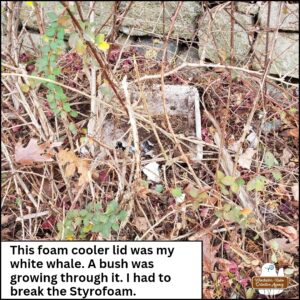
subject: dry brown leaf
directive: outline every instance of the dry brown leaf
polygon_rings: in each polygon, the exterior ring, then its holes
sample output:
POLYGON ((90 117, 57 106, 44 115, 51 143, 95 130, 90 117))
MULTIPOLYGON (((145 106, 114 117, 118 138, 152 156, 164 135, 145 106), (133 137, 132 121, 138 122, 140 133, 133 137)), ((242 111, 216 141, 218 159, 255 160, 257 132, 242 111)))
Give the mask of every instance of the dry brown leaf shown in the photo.
POLYGON ((289 162, 292 157, 292 153, 288 148, 284 148, 282 156, 280 158, 281 161, 283 166, 284 166, 289 163, 289 162))
POLYGON ((285 238, 276 238, 268 241, 268 245, 271 247, 272 244, 274 243, 278 244, 279 249, 277 250, 281 250, 285 252, 293 254, 297 254, 298 252, 298 251, 297 247, 299 246, 297 241, 291 242, 293 243, 288 243, 288 240, 285 238))
POLYGON ((77 167, 77 170, 80 175, 78 182, 79 187, 80 186, 90 181, 91 177, 89 173, 89 164, 88 160, 77 157, 75 153, 71 150, 60 150, 58 154, 58 159, 63 166, 66 165, 65 171, 65 175, 66 177, 70 177, 74 175, 77 167))
POLYGON ((1 215, 1 226, 5 226, 6 225, 13 219, 14 219, 14 216, 12 215, 1 215))
POLYGON ((31 139, 26 147, 22 147, 21 143, 17 143, 15 149, 15 161, 23 165, 32 165, 36 162, 50 162, 54 160, 48 155, 50 154, 45 154, 45 150, 46 148, 45 144, 39 145, 38 146, 37 139, 31 139))
POLYGON ((252 148, 248 148, 244 153, 240 155, 238 162, 238 164, 242 167, 246 169, 250 169, 253 157, 256 152, 257 151, 252 148))
POLYGON ((291 136, 297 139, 299 139, 299 129, 297 128, 292 128, 294 129, 289 129, 287 133, 288 136, 291 136))
POLYGON ((140 232, 145 232, 148 228, 149 226, 147 221, 145 217, 138 217, 134 218, 134 219, 133 223, 140 232))
POLYGON ((72 163, 76 162, 78 158, 74 152, 70 150, 60 150, 58 154, 58 159, 63 166, 68 163, 72 163))
POLYGON ((278 226, 270 225, 270 229, 271 228, 281 233, 287 237, 291 243, 298 241, 298 232, 294 227, 290 226, 285 227, 283 226, 278 226))
POLYGON ((76 165, 73 163, 71 163, 67 165, 65 171, 65 175, 66 177, 70 177, 74 175, 76 170, 76 165))

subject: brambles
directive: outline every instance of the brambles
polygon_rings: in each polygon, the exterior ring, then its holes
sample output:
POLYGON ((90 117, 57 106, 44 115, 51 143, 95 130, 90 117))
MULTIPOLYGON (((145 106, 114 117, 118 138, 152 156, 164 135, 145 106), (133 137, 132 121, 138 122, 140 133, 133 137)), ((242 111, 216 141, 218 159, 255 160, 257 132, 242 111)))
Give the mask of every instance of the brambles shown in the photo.
MULTIPOLYGON (((64 38, 65 32, 64 23, 60 22, 61 16, 60 18, 53 12, 49 12, 48 16, 50 20, 50 23, 43 37, 44 44, 41 48, 41 56, 36 62, 36 64, 39 74, 52 81, 56 81, 58 76, 61 74, 61 69, 58 64, 58 58, 62 53, 65 46, 64 38)), ((78 116, 77 111, 73 110, 62 87, 51 82, 43 83, 43 85, 48 89, 46 98, 47 98, 50 107, 54 114, 60 116, 64 114, 68 115, 74 118, 78 116)), ((71 130, 73 133, 75 132, 71 130)))
POLYGON ((236 178, 231 176, 225 176, 225 175, 222 171, 218 171, 216 176, 218 185, 220 186, 221 191, 223 195, 229 195, 229 191, 226 187, 230 187, 230 190, 235 193, 238 193, 241 186, 243 186, 245 183, 244 179, 240 178, 236 178))
POLYGON ((126 218, 127 214, 124 210, 120 211, 118 203, 114 200, 109 202, 105 211, 102 209, 102 205, 98 202, 99 203, 89 203, 85 208, 80 210, 76 209, 68 211, 66 215, 65 219, 57 224, 58 232, 59 230, 58 238, 62 240, 66 239, 68 240, 81 239, 85 239, 89 233, 101 233, 104 238, 108 238, 111 232, 111 230, 118 231, 120 222, 126 218))

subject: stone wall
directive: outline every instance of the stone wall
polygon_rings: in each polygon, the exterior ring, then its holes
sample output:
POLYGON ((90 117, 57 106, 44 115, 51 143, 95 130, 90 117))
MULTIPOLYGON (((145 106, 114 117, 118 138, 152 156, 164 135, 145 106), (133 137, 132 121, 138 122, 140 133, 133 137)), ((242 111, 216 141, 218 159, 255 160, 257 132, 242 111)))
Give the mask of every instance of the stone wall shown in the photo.
MULTIPOLYGON (((265 68, 266 44, 268 42, 268 51, 267 56, 271 58, 272 62, 269 73, 278 75, 299 78, 299 5, 295 2, 271 1, 270 21, 268 27, 268 3, 264 1, 251 1, 247 2, 235 2, 234 21, 234 44, 233 51, 235 65, 261 71, 265 68)), ((230 45, 231 27, 230 4, 224 2, 209 8, 205 7, 206 2, 196 1, 184 1, 175 23, 169 47, 171 57, 175 56, 181 61, 184 56, 186 61, 198 62, 202 56, 213 63, 229 64, 230 60, 230 45), (198 56, 194 55, 198 52, 198 56)), ((174 1, 165 2, 157 1, 133 1, 131 6, 119 29, 121 36, 118 41, 124 41, 129 34, 128 44, 136 44, 145 50, 154 48, 158 53, 161 49, 162 38, 168 31, 172 17, 178 2, 174 1)), ((97 28, 102 27, 102 33, 109 34, 113 19, 108 17, 113 14, 115 1, 96 1, 95 8, 95 24, 97 28)), ((37 28, 37 23, 30 7, 23 6, 23 10, 21 14, 22 21, 32 28, 37 28)), ((44 12, 53 10, 59 13, 63 9, 58 2, 43 2, 44 12)), ((89 2, 82 2, 84 18, 88 15, 89 7, 89 2)), ((123 0, 118 8, 120 12, 124 11, 129 2, 123 0)))

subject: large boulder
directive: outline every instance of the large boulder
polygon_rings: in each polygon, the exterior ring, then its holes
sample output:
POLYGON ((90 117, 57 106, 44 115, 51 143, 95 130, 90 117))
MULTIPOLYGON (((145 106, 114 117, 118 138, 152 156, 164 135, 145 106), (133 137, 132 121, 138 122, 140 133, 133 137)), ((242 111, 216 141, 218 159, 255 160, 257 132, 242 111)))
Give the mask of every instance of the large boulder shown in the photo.
MULTIPOLYGON (((278 32, 271 58, 272 63, 270 68, 269 73, 273 74, 277 74, 280 76, 286 75, 287 76, 299 78, 299 33, 294 33, 278 32)), ((255 56, 253 64, 253 68, 257 70, 263 70, 264 68, 265 55, 267 38, 265 32, 260 32, 254 45, 254 50, 255 56)), ((276 33, 269 32, 269 54, 271 50, 272 52, 272 47, 275 36, 276 38, 276 33)))
MULTIPOLYGON (((122 23, 121 30, 124 33, 139 36, 151 35, 158 36, 168 32, 171 22, 171 18, 175 11, 178 3, 178 1, 169 1, 164 2, 165 10, 165 25, 163 18, 163 6, 161 1, 133 1, 132 5, 128 13, 122 23)), ((184 1, 178 16, 176 19, 172 36, 174 38, 189 39, 193 39, 196 28, 196 19, 202 11, 200 4, 200 2, 192 1, 184 1)))
MULTIPOLYGON (((98 28, 103 27, 101 31, 102 33, 107 34, 110 30, 112 22, 112 18, 107 21, 108 17, 112 15, 113 11, 113 6, 116 1, 95 1, 94 12, 95 10, 95 27, 98 28)), ((21 20, 26 23, 27 26, 38 30, 38 24, 36 16, 33 11, 33 7, 24 4, 21 11, 21 20)), ((62 5, 57 1, 53 1, 43 2, 39 1, 38 3, 42 6, 44 14, 44 19, 47 27, 49 21, 48 12, 54 12, 58 15, 62 13, 64 9, 62 5)), ((81 5, 83 13, 83 17, 87 19, 90 8, 89 7, 90 1, 81 1, 81 5)), ((80 20, 77 8, 74 2, 70 7, 75 16, 80 20)))
MULTIPOLYGON (((299 4, 291 4, 286 2, 280 1, 270 1, 271 8, 270 13, 270 22, 269 26, 272 29, 277 29, 277 26, 281 30, 299 31, 299 4), (280 19, 279 17, 280 14, 280 19)), ((259 18, 260 26, 265 29, 269 27, 267 25, 268 23, 268 2, 264 2, 261 6, 259 13, 259 18)))
MULTIPOLYGON (((231 25, 231 21, 230 14, 223 9, 219 10, 220 9, 210 12, 212 13, 207 12, 199 21, 199 29, 198 33, 199 45, 199 56, 202 57, 203 50, 205 50, 205 58, 207 58, 213 62, 217 63, 221 63, 222 60, 229 64, 230 58, 230 47, 231 25)), ((235 13, 234 16, 235 20, 234 29, 234 58, 236 63, 242 63, 247 59, 251 48, 252 39, 252 35, 247 33, 252 29, 253 23, 253 17, 239 13, 235 13)))

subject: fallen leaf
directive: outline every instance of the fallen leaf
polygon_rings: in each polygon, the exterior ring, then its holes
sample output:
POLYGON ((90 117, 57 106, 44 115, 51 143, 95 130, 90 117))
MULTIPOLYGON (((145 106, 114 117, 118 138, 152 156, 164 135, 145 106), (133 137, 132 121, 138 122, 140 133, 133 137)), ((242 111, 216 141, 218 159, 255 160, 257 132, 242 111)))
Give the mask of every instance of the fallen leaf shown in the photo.
POLYGON ((68 177, 75 175, 76 169, 77 167, 77 171, 80 175, 78 182, 79 187, 80 186, 90 181, 91 179, 91 175, 89 169, 89 164, 88 160, 77 157, 75 153, 73 151, 69 150, 60 150, 58 154, 58 159, 60 163, 64 166, 66 165, 65 170, 65 176, 68 177))
POLYGON ((282 155, 280 158, 281 161, 283 166, 284 166, 289 163, 289 162, 292 157, 292 153, 288 148, 284 148, 282 155))
POLYGON ((290 129, 287 131, 287 135, 293 137, 297 139, 299 139, 299 129, 297 128, 292 128, 294 129, 290 129))
POLYGON ((10 221, 14 219, 14 216, 12 215, 1 215, 1 226, 3 226, 7 225, 10 221))
POLYGON ((269 151, 268 150, 265 154, 264 158, 264 162, 265 164, 268 168, 272 168, 274 165, 278 165, 278 162, 273 154, 269 151))
POLYGON ((271 228, 281 233, 287 237, 289 239, 290 243, 292 243, 296 241, 298 241, 298 232, 294 227, 290 226, 285 227, 283 226, 279 226, 269 225, 270 227, 271 228))
POLYGON ((155 163, 157 162, 152 162, 148 164, 142 169, 142 170, 145 175, 147 176, 147 180, 149 180, 158 183, 161 181, 159 173, 159 164, 155 163))
POLYGON ((293 196, 295 200, 295 201, 299 201, 299 185, 300 184, 296 183, 292 186, 291 190, 292 189, 293 196))
POLYGON ((256 152, 257 151, 252 148, 248 148, 240 157, 238 161, 238 164, 242 167, 246 169, 250 169, 253 157, 256 152))
POLYGON ((250 148, 257 148, 257 147, 259 143, 259 141, 255 132, 252 132, 247 136, 246 140, 250 143, 250 148))
POLYGON ((144 232, 148 229, 149 225, 145 217, 135 217, 133 223, 140 232, 144 232))
POLYGON ((252 213, 252 209, 249 208, 245 208, 241 210, 240 213, 245 216, 247 216, 252 213))
POLYGON ((38 144, 36 139, 31 139, 26 147, 22 147, 21 143, 17 143, 15 149, 15 158, 16 162, 21 164, 24 165, 33 165, 35 161, 36 162, 50 162, 54 160, 50 157, 49 158, 49 154, 45 153, 45 144, 39 145, 38 144))

